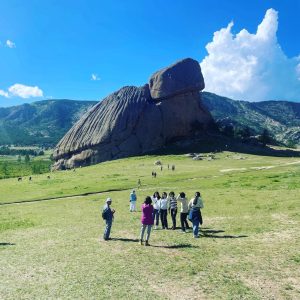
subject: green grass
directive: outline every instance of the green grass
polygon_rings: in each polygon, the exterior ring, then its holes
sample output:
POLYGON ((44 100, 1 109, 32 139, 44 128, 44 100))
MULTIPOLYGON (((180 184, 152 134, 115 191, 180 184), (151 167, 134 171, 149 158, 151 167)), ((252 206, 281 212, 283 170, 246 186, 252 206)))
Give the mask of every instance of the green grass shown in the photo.
POLYGON ((0 206, 0 264, 1 268, 0 295, 4 299, 200 299, 298 299, 300 295, 299 251, 300 247, 299 220, 300 163, 298 158, 267 157, 227 153, 218 153, 214 161, 194 161, 184 156, 149 156, 118 160, 76 170, 51 173, 51 180, 46 179, 48 174, 33 176, 32 182, 26 181, 18 182, 15 178, 0 180, 0 203, 13 203, 0 206), (200 190, 204 200, 202 237, 198 240, 193 239, 191 233, 182 234, 178 231, 153 231, 151 237, 151 247, 142 247, 137 243, 140 227, 140 213, 129 213, 129 190, 136 187, 139 177, 143 186, 137 190, 139 205, 146 195, 152 194, 155 190, 180 192, 185 191, 190 199, 196 190, 200 190), (112 241, 107 242, 99 241, 104 227, 101 217, 101 208, 107 196, 112 197, 116 215, 112 231, 112 241), (99 192, 108 190, 119 190, 114 192, 28 203, 12 204, 17 201, 31 201, 44 198, 77 195, 89 192, 99 192), (153 164, 158 158, 164 163, 163 172, 153 164), (176 165, 176 171, 167 170, 167 163, 176 165), (158 175, 156 179, 151 178, 151 170, 156 170, 158 175), (236 157, 245 155, 246 159, 241 160, 236 157))
POLYGON ((49 157, 49 151, 46 151, 46 155, 41 156, 32 157, 31 155, 29 163, 24 161, 24 156, 21 157, 21 161, 18 161, 18 155, 0 155, 0 179, 20 177, 27 176, 34 174, 40 174, 44 173, 49 172, 51 164, 52 163, 49 157))

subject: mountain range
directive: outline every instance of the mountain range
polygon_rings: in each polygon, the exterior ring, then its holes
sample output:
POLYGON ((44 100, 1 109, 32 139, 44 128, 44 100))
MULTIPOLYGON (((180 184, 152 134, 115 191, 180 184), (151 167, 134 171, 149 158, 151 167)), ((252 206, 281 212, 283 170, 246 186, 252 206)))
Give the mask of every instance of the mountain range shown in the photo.
POLYGON ((207 92, 203 92, 202 98, 205 105, 211 113, 219 128, 221 129, 227 126, 233 127, 234 131, 248 129, 251 135, 261 135, 265 128, 273 138, 280 143, 287 145, 300 144, 300 103, 285 101, 267 101, 257 102, 239 101, 220 96, 207 92))
POLYGON ((0 108, 0 145, 18 145, 20 146, 35 145, 46 147, 54 147, 75 122, 89 109, 97 103, 96 101, 81 101, 60 99, 62 100, 46 100, 34 102, 30 104, 24 104, 16 106, 0 108))
MULTIPOLYGON (((84 101, 60 99, 61 100, 46 100, 10 107, 0 108, 0 145, 18 145, 22 146, 31 145, 36 145, 46 147, 54 147, 58 142, 81 116, 97 103, 97 101, 84 101)), ((221 130, 225 128, 231 127, 234 131, 247 129, 251 135, 260 135, 265 128, 278 141, 284 144, 300 144, 300 103, 285 101, 266 101, 258 102, 238 101, 207 92, 202 92, 202 102, 210 112, 218 126, 221 130)))

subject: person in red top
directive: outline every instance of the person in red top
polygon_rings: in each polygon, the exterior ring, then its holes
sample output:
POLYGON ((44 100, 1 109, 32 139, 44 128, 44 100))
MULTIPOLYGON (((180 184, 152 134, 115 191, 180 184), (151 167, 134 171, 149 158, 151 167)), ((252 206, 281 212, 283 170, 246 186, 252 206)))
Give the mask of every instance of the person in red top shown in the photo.
POLYGON ((154 222, 153 217, 153 209, 152 200, 150 196, 147 196, 141 208, 142 212, 141 221, 142 224, 140 238, 140 244, 143 245, 143 240, 146 228, 147 228, 146 240, 145 241, 145 246, 150 246, 149 241, 151 230, 152 226, 154 222))

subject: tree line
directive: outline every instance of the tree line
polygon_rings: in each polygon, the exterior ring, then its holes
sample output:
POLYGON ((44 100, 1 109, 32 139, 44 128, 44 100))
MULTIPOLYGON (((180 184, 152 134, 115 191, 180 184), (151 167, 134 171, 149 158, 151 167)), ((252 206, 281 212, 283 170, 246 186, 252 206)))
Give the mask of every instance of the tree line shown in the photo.
POLYGON ((44 151, 40 149, 21 149, 11 148, 7 146, 1 146, 0 149, 0 155, 10 155, 31 156, 40 156, 44 155, 44 151))

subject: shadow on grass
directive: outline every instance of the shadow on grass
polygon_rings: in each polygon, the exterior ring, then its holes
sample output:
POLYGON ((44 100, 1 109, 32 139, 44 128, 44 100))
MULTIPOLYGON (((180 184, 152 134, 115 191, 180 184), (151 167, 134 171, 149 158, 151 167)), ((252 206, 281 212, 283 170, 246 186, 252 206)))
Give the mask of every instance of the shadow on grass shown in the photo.
POLYGON ((124 238, 111 238, 111 241, 115 241, 130 242, 138 242, 139 240, 140 239, 136 239, 124 238))
POLYGON ((2 242, 1 244, 0 242, 0 246, 12 246, 16 244, 12 243, 8 243, 2 242))
POLYGON ((204 233, 202 234, 214 234, 226 232, 224 230, 220 230, 206 229, 203 228, 203 229, 200 230, 204 233))
POLYGON ((244 238, 249 237, 246 235, 235 235, 237 236, 231 235, 223 235, 221 236, 209 234, 200 234, 201 237, 208 238, 218 238, 229 239, 244 238))
MULTIPOLYGON (((170 245, 152 245, 151 243, 151 247, 160 248, 173 249, 190 248, 198 248, 198 246, 195 246, 190 244, 186 244, 170 245)), ((139 239, 121 238, 112 238, 109 240, 113 241, 130 242, 135 242, 135 243, 139 242, 139 239)))
POLYGON ((246 235, 215 235, 219 233, 223 233, 226 231, 222 230, 216 230, 204 227, 202 227, 200 231, 200 237, 213 238, 233 239, 238 238, 244 238, 249 237, 246 235))
POLYGON ((190 244, 186 244, 170 245, 171 246, 167 245, 152 245, 151 243, 151 247, 159 248, 174 249, 190 248, 198 248, 200 247, 190 244))

